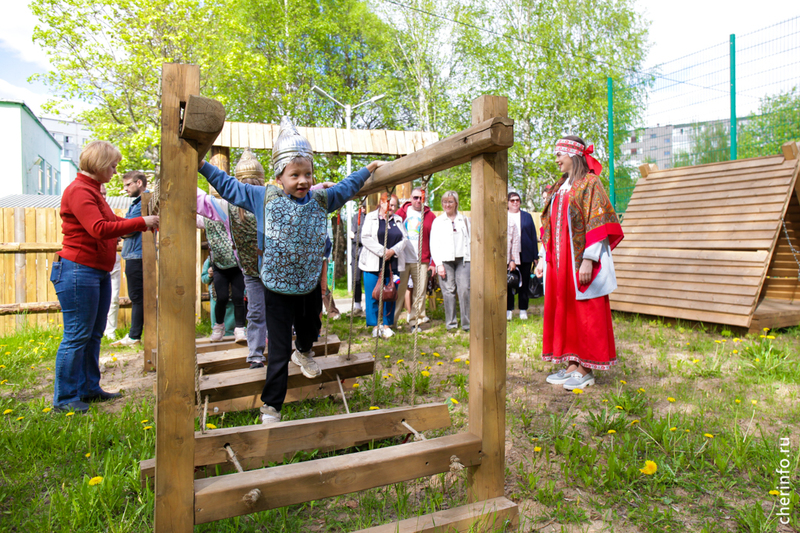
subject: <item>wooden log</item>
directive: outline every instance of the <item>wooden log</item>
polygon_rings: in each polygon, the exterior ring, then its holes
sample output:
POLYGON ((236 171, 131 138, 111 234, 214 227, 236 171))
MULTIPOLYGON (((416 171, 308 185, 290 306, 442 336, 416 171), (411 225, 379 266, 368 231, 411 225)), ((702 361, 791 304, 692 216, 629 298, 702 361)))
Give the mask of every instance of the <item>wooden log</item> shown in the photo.
MULTIPOLYGON (((157 234, 153 232, 143 232, 141 241, 142 245, 143 305, 143 334, 142 338, 143 352, 143 372, 151 372, 156 370, 156 359, 153 355, 157 347, 158 332, 157 307, 158 270, 156 244, 157 234)), ((141 204, 142 208, 142 216, 148 216, 152 193, 146 191, 142 196, 141 204)))
POLYGON ((190 95, 186 103, 180 130, 180 138, 190 141, 197 152, 198 161, 203 159, 222 130, 225 122, 225 110, 222 104, 213 99, 196 95, 190 95))
POLYGON ((162 68, 161 174, 163 183, 160 188, 160 228, 158 272, 158 316, 159 332, 157 345, 156 450, 156 461, 154 521, 156 533, 192 533, 194 524, 193 504, 195 387, 194 382, 194 345, 195 333, 194 312, 195 290, 194 270, 186 267, 195 261, 195 219, 198 153, 194 147, 179 137, 181 108, 190 97, 199 93, 199 70, 198 66, 165 63, 162 68))
MULTIPOLYGON (((198 351, 197 362, 199 368, 203 370, 204 375, 212 374, 234 370, 248 368, 250 364, 245 360, 249 354, 249 348, 236 345, 236 347, 220 351, 202 352, 198 351)), ((327 355, 337 354, 341 344, 338 336, 334 335, 327 336, 327 355)), ((326 348, 326 340, 323 339, 314 343, 312 349, 316 356, 324 356, 326 348)))
MULTIPOLYGON (((278 424, 238 427, 209 430, 205 433, 195 432, 195 467, 223 464, 230 462, 224 446, 229 443, 240 461, 253 459, 260 463, 257 467, 263 466, 270 462, 280 462, 290 459, 295 452, 317 450, 326 452, 348 448, 361 443, 375 441, 408 434, 409 430, 402 425, 403 420, 420 432, 448 427, 451 423, 448 407, 443 404, 429 404, 419 406, 346 414, 283 422, 278 424)), ((140 472, 143 478, 153 477, 155 460, 145 460, 140 463, 140 472)))
POLYGON ((473 503, 424 515, 369 528, 360 530, 355 533, 471 533, 517 531, 519 524, 519 513, 517 504, 503 496, 473 503))
POLYGON ((405 481, 448 471, 454 454, 465 467, 480 464, 482 456, 480 438, 474 435, 465 433, 386 448, 251 471, 195 481, 195 522, 199 524, 353 492, 405 481), (252 504, 244 503, 243 496, 258 488, 261 496, 252 504))
MULTIPOLYGON (((479 155, 472 159, 471 174, 472 205, 470 315, 469 431, 481 439, 485 456, 480 466, 468 470, 468 498, 471 503, 504 495, 505 475, 506 322, 505 318, 507 286, 506 273, 506 253, 508 155, 505 149, 496 153, 479 155)), ((474 124, 483 124, 492 117, 505 117, 508 113, 508 103, 505 97, 483 96, 473 101, 472 120, 474 124)))
POLYGON ((786 161, 798 159, 798 155, 800 154, 800 145, 796 142, 790 141, 783 144, 781 148, 782 152, 786 161))
MULTIPOLYGON (((266 378, 265 368, 237 370, 204 376, 200 379, 200 391, 203 398, 208 396, 210 401, 216 401, 260 394, 263 389, 266 378)), ((352 378, 372 374, 374 367, 374 357, 368 353, 351 354, 351 360, 347 361, 344 356, 332 356, 315 358, 322 372, 320 376, 313 379, 309 379, 302 375, 299 367, 293 364, 289 365, 288 388, 305 386, 317 383, 336 381, 336 374, 342 379, 352 378)))
POLYGON ((467 162, 479 154, 501 152, 513 145, 513 120, 503 117, 488 117, 465 130, 394 161, 378 169, 367 181, 356 196, 362 196, 383 191, 387 188, 405 182, 467 162))

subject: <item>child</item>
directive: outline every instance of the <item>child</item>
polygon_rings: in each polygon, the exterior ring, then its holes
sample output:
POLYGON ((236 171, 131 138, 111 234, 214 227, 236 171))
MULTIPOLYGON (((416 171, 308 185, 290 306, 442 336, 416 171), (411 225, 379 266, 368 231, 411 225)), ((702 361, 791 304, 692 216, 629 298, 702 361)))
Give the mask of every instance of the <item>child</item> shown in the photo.
POLYGON ((370 174, 386 162, 374 161, 331 188, 311 191, 313 184, 313 152, 308 141, 302 137, 288 118, 284 116, 273 148, 272 161, 275 178, 284 190, 273 185, 257 186, 241 183, 210 164, 201 161, 200 172, 226 200, 255 214, 257 221, 258 249, 263 254, 259 263, 261 279, 267 289, 265 297, 268 337, 268 361, 266 381, 261 398, 264 403, 261 409, 262 424, 268 424, 280 421, 280 411, 286 395, 289 360, 300 366, 303 374, 310 379, 318 377, 322 372, 313 358, 312 345, 319 335, 321 325, 320 316, 322 304, 320 280, 326 237, 327 214, 338 209, 358 192, 370 174), (296 333, 295 350, 291 346, 293 325, 296 333))

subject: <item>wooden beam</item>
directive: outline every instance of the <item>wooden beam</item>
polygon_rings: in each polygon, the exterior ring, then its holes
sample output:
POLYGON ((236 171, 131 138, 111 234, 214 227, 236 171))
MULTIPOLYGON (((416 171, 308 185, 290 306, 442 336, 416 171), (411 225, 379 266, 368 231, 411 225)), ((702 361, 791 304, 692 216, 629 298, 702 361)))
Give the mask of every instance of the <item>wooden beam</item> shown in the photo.
POLYGON ((185 103, 185 107, 180 128, 180 138, 189 141, 197 151, 198 161, 204 159, 206 154, 222 130, 225 122, 225 109, 220 103, 212 99, 194 94, 189 96, 185 103))
POLYGON ((658 168, 656 164, 646 164, 639 166, 639 170, 642 178, 647 178, 647 176, 653 172, 658 171, 658 168))
MULTIPOLYGON (((157 303, 158 271, 156 246, 157 234, 153 232, 142 232, 143 301, 143 335, 142 339, 143 351, 143 371, 151 372, 156 370, 156 358, 152 355, 157 347, 158 332, 157 303)), ((148 216, 152 193, 146 191, 142 196, 142 216, 148 216)))
POLYGON ((800 147, 797 142, 790 141, 783 144, 781 148, 782 152, 784 156, 785 160, 793 160, 797 159, 800 151, 800 147))
MULTIPOLYGON (((236 345, 236 347, 218 351, 200 352, 198 347, 197 363, 199 368, 203 370, 204 375, 212 374, 234 370, 249 368, 249 363, 245 360, 249 354, 249 348, 236 345)), ((337 335, 329 335, 327 338, 327 355, 338 354, 340 347, 340 341, 337 335)), ((316 356, 323 356, 326 349, 326 338, 313 343, 312 350, 316 356)))
POLYGON ((482 456, 480 439, 475 435, 464 433, 429 440, 345 455, 268 468, 195 481, 195 522, 199 524, 266 510, 373 488, 449 471, 452 456, 456 455, 464 466, 478 465, 482 456), (260 497, 249 506, 242 498, 255 489, 260 490, 260 497))
POLYGON ((519 526, 519 513, 517 504, 503 496, 491 499, 473 503, 395 522, 361 530, 355 533, 475 533, 489 532, 516 531, 519 526))
MULTIPOLYGON (((281 462, 292 457, 296 452, 318 450, 326 452, 348 448, 361 443, 375 441, 408 434, 409 430, 402 425, 403 420, 420 432, 448 427, 451 423, 448 407, 443 404, 429 404, 413 407, 403 407, 391 409, 338 415, 291 421, 268 425, 258 425, 210 430, 205 433, 195 432, 195 467, 223 464, 230 461, 224 446, 229 443, 240 461, 254 459, 260 462, 262 466, 270 462, 281 462)), ((151 477, 154 469, 155 460, 141 461, 140 468, 143 477, 151 477)))
MULTIPOLYGON (((468 499, 472 502, 503 496, 505 483, 506 323, 505 317, 507 284, 506 275, 506 249, 508 160, 507 149, 496 153, 479 155, 472 159, 471 187, 472 193, 470 316, 469 431, 481 439, 485 456, 482 464, 468 470, 468 499)), ((472 122, 480 125, 493 117, 505 117, 508 113, 507 98, 486 95, 473 101, 472 122)))
MULTIPOLYGON (((310 399, 337 396, 341 395, 336 381, 309 385, 302 387, 287 389, 287 393, 285 398, 284 403, 296 402, 310 399)), ((209 403, 209 412, 216 414, 254 409, 258 409, 263 403, 260 398, 261 393, 244 397, 218 401, 209 403)), ((352 390, 355 383, 354 379, 343 380, 342 387, 345 392, 352 390)))
POLYGON ((365 196, 414 179, 470 161, 474 157, 480 154, 504 151, 513 145, 513 120, 503 117, 490 117, 465 130, 394 161, 378 169, 367 181, 356 196, 365 196))
POLYGON ((179 137, 181 110, 191 95, 199 93, 199 68, 195 65, 164 63, 162 69, 162 87, 161 172, 163 182, 160 187, 160 259, 158 263, 158 321, 159 325, 157 375, 156 433, 155 526, 156 533, 192 533, 194 524, 193 504, 195 387, 194 382, 194 349, 195 329, 194 316, 195 288, 194 269, 185 267, 195 262, 195 221, 198 154, 194 147, 179 137))

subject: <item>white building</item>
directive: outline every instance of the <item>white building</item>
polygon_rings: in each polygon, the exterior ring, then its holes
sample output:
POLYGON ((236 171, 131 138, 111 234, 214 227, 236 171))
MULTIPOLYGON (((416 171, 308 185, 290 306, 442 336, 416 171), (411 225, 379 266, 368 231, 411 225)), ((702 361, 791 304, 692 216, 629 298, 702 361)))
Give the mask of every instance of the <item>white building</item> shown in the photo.
POLYGON ((672 125, 640 129, 632 133, 629 141, 621 145, 622 154, 626 161, 636 168, 645 163, 656 163, 659 169, 665 169, 672 168, 674 147, 673 142, 674 129, 672 125))
POLYGON ((91 140, 91 132, 85 128, 83 124, 73 121, 47 117, 40 117, 40 121, 62 146, 63 150, 62 157, 70 159, 78 166, 80 153, 83 146, 91 140))
MULTIPOLYGON (((3 195, 20 194, 60 194, 62 190, 62 146, 47 129, 24 102, 0 99, 0 122, 3 126, 0 130, 0 148, 5 166, 5 174, 10 178, 4 178, 2 191, 3 195)), ((65 168, 69 170, 71 164, 67 164, 65 168)))

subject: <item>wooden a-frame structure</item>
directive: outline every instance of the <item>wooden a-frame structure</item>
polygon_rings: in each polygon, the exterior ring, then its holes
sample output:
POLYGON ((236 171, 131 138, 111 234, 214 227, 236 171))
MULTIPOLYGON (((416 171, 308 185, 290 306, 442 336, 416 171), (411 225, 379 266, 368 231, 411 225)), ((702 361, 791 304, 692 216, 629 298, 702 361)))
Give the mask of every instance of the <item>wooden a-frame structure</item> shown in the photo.
POLYGON ((396 425, 399 417, 410 420, 428 406, 409 407, 401 415, 394 409, 246 428, 228 428, 219 434, 209 432, 204 440, 193 431, 195 415, 195 275, 186 265, 196 262, 196 241, 194 219, 198 153, 204 154, 207 146, 181 138, 182 118, 193 95, 199 94, 199 67, 191 65, 164 64, 162 74, 162 167, 165 180, 159 189, 160 245, 158 268, 158 307, 155 505, 155 530, 160 533, 188 533, 197 524, 405 481, 450 470, 454 455, 467 469, 469 505, 375 528, 371 531, 428 531, 432 525, 454 531, 494 531, 508 524, 515 529, 518 519, 517 505, 504 498, 506 365, 506 335, 505 310, 507 150, 513 143, 513 121, 507 118, 507 99, 487 95, 474 100, 470 128, 378 169, 359 194, 373 193, 455 165, 471 161, 473 202, 470 362, 469 428, 467 432, 398 446, 203 479, 193 479, 197 454, 222 454, 221 445, 237 442, 241 449, 265 448, 277 438, 306 447, 339 428, 396 425))
POLYGON ((640 167, 642 177, 636 185, 622 222, 625 238, 613 253, 619 288, 609 296, 613 310, 730 325, 757 331, 763 328, 785 327, 800 324, 800 255, 793 254, 792 249, 800 250, 800 160, 797 142, 783 144, 780 155, 660 170, 654 164, 640 167))

